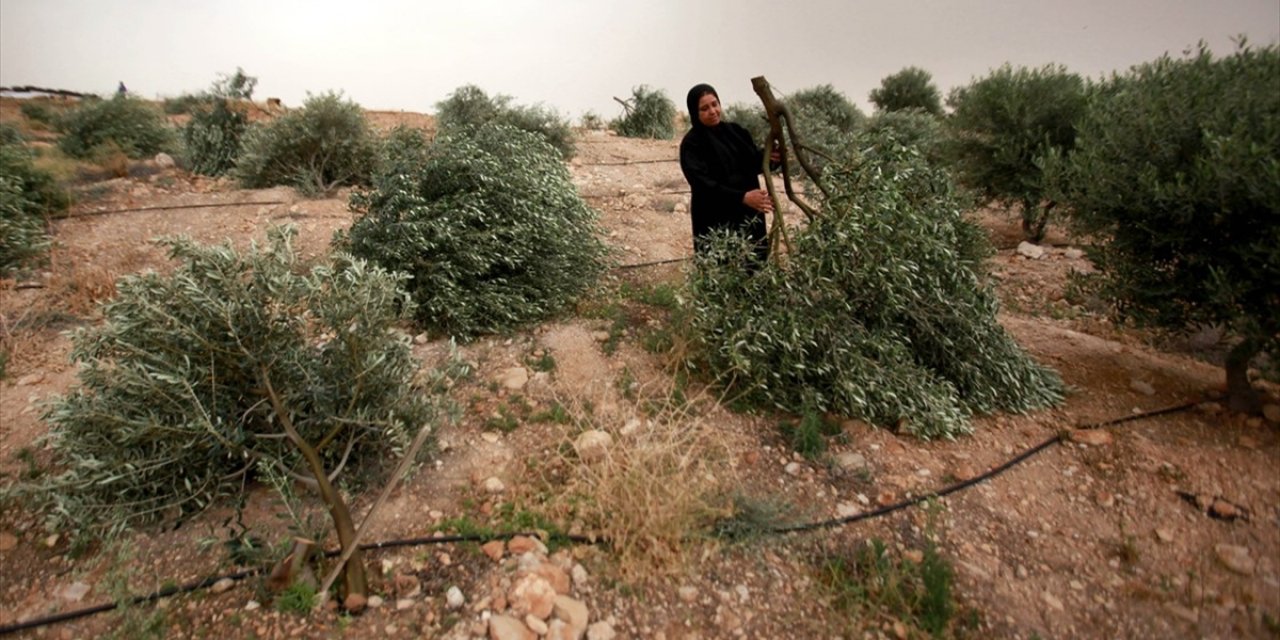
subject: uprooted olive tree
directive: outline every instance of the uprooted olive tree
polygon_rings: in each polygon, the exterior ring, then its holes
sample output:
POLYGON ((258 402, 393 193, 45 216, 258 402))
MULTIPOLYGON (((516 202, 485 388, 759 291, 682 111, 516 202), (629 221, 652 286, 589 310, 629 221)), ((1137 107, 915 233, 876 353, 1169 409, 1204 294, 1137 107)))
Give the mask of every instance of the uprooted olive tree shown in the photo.
POLYGON ((929 163, 921 149, 901 144, 890 127, 860 134, 828 163, 820 179, 825 189, 813 198, 811 222, 794 233, 770 262, 756 269, 744 268, 743 245, 728 237, 692 272, 684 311, 694 339, 694 366, 703 368, 735 394, 755 403, 797 413, 834 412, 927 438, 952 436, 970 430, 968 418, 973 412, 1023 411, 1054 404, 1062 398, 1064 387, 1056 373, 1032 360, 996 321, 997 301, 982 272, 986 246, 982 231, 961 216, 967 205, 944 170, 929 163))
MULTIPOLYGON (((117 298, 103 306, 104 323, 74 333, 72 357, 80 366, 79 384, 53 404, 45 416, 51 425, 50 440, 61 472, 48 476, 34 495, 45 498, 60 527, 115 532, 135 525, 180 520, 221 500, 243 494, 246 484, 262 473, 278 474, 313 488, 323 498, 342 547, 352 546, 355 523, 338 487, 343 470, 377 466, 387 455, 401 451, 434 420, 435 407, 413 383, 417 369, 406 335, 393 327, 413 308, 402 287, 404 278, 338 253, 328 263, 301 273, 291 243, 292 229, 272 229, 266 246, 253 246, 243 254, 228 246, 200 246, 182 238, 165 241, 179 265, 170 275, 147 273, 120 279, 117 298)), ((345 592, 365 594, 365 577, 360 553, 355 553, 344 569, 345 592)))

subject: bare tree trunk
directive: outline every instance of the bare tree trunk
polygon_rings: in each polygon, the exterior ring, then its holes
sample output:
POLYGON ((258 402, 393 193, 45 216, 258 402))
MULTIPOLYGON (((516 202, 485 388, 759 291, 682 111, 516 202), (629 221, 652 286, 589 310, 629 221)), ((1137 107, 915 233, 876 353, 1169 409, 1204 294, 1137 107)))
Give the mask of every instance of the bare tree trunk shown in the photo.
POLYGON ((1254 389, 1248 378, 1248 367, 1251 360, 1260 351, 1260 344, 1256 339, 1246 338, 1231 349, 1226 358, 1225 364, 1228 406, 1234 411, 1249 413, 1259 413, 1262 403, 1258 390, 1254 389))

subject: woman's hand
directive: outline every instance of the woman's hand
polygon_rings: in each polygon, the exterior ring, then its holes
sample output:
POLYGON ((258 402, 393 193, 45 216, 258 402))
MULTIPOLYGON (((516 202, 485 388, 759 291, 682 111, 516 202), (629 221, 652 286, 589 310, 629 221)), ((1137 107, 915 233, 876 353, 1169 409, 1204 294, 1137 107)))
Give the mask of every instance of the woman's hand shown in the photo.
POLYGON ((745 192, 743 199, 743 204, 762 213, 769 213, 773 211, 773 206, 772 202, 766 190, 761 189, 745 192))

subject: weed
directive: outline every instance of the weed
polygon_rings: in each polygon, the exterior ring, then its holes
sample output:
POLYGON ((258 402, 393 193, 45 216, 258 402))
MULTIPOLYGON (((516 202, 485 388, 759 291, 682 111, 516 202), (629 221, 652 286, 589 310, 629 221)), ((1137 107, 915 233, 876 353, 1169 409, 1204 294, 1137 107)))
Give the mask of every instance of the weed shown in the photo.
POLYGON ((301 615, 305 615, 315 606, 317 595, 315 587, 299 582, 295 582, 279 594, 274 601, 274 607, 277 611, 287 613, 295 613, 301 615))
POLYGON ((573 417, 565 407, 559 402, 553 401, 550 407, 532 415, 530 421, 538 423, 552 423, 566 425, 573 423, 573 417))
POLYGON ((803 415, 798 422, 785 422, 779 425, 781 431, 788 441, 792 449, 811 460, 816 458, 827 450, 827 444, 826 437, 839 435, 842 431, 839 423, 828 419, 819 412, 810 410, 803 415))
POLYGON ((485 421, 484 425, 485 429, 496 430, 508 434, 516 430, 519 426, 519 420, 512 412, 508 405, 504 403, 497 408, 497 415, 491 417, 485 421))
POLYGON ((556 361, 550 353, 543 350, 539 354, 535 354, 531 359, 527 361, 530 366, 534 371, 543 372, 550 372, 555 370, 557 365, 556 361))
POLYGON ((23 465, 23 469, 20 474, 20 478, 25 481, 30 481, 39 478, 43 473, 36 460, 34 452, 30 447, 23 447, 17 452, 16 457, 23 465))
POLYGON ((624 367, 623 370, 616 381, 616 385, 622 397, 629 401, 635 402, 636 398, 636 390, 638 384, 629 367, 624 367))
POLYGON ((891 558, 883 541, 873 539, 857 549, 851 558, 836 556, 823 562, 820 569, 820 581, 830 592, 836 606, 852 618, 877 619, 892 618, 935 637, 944 637, 953 625, 955 606, 951 588, 955 572, 932 542, 926 542, 920 562, 891 558))
POLYGON ((130 582, 135 576, 135 571, 129 566, 134 559, 134 551, 128 543, 122 543, 115 551, 115 555, 110 568, 103 579, 103 587, 116 604, 116 611, 121 623, 106 637, 132 640, 144 638, 163 638, 167 621, 163 610, 143 611, 132 603, 133 596, 130 590, 130 582))
POLYGON ((781 527, 796 520, 795 508, 787 501, 770 497, 759 498, 745 495, 736 495, 732 497, 733 506, 731 515, 716 522, 712 531, 716 537, 732 541, 754 540, 774 532, 781 527))

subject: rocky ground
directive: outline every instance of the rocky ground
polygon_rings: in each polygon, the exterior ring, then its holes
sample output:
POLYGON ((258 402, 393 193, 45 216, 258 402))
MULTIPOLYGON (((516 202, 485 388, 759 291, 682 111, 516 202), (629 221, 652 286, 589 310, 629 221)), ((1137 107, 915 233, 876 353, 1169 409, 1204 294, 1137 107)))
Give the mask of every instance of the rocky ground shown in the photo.
MULTIPOLYGON (((1091 423, 1184 404, 1188 409, 1080 434, 971 489, 874 519, 803 533, 661 544, 656 534, 624 549, 522 537, 495 543, 424 544, 369 552, 375 595, 358 616, 325 609, 307 617, 287 609, 260 578, 221 582, 210 589, 24 632, 29 637, 158 637, 727 638, 924 637, 920 621, 863 598, 850 607, 837 587, 877 578, 832 579, 873 540, 883 541, 899 576, 936 551, 954 568, 952 636, 1020 638, 1277 637, 1280 621, 1280 420, 1231 414, 1217 401, 1223 374, 1209 360, 1220 337, 1211 331, 1177 342, 1111 324, 1091 306, 1065 295, 1068 273, 1091 268, 1084 254, 1057 228, 1042 247, 1019 247, 1015 223, 999 212, 976 212, 1000 248, 989 263, 1005 309, 1000 321, 1031 354, 1060 371, 1072 390, 1063 406, 1034 414, 978 417, 972 437, 926 443, 846 420, 827 454, 811 460, 792 451, 777 429, 784 416, 735 412, 697 388, 672 412, 673 380, 665 359, 643 345, 664 316, 616 291, 678 282, 692 246, 675 142, 631 140, 585 131, 569 169, 583 196, 598 210, 619 267, 600 293, 574 313, 515 335, 482 339, 459 348, 476 373, 451 391, 464 417, 441 428, 431 460, 402 483, 376 517, 369 540, 386 541, 458 532, 462 523, 508 524, 527 511, 556 513, 556 491, 620 491, 641 485, 645 493, 621 493, 614 515, 661 523, 699 486, 728 486, 796 522, 847 516, 931 492, 994 467, 1052 436, 1091 423), (653 472, 636 486, 620 482, 619 459, 653 472), (559 410, 571 420, 538 419, 559 410), (671 459, 678 473, 660 475, 671 459)), ((115 276, 167 265, 150 238, 174 233, 244 246, 271 224, 295 223, 304 256, 322 256, 334 231, 350 224, 344 195, 306 201, 287 189, 248 191, 147 162, 127 177, 82 186, 73 217, 57 222, 52 268, 34 281, 2 283, 0 312, 11 357, 0 390, 0 470, 9 484, 45 461, 40 404, 75 383, 64 330, 97 321, 93 302, 110 295, 115 276), (171 208, 190 204, 232 204, 200 209, 171 208)), ((236 570, 225 544, 235 512, 220 506, 175 530, 148 530, 77 554, 68 532, 46 529, 39 514, 8 504, 0 518, 0 626, 236 570)), ((289 537, 278 496, 263 487, 252 492, 242 520, 254 534, 274 543, 289 537)), ((414 348, 426 367, 443 361, 449 345, 422 338, 414 348)), ((374 495, 352 496, 358 518, 371 506, 374 495)), ((564 522, 569 533, 592 534, 586 522, 564 522)))

